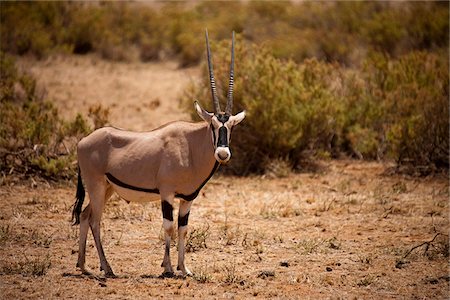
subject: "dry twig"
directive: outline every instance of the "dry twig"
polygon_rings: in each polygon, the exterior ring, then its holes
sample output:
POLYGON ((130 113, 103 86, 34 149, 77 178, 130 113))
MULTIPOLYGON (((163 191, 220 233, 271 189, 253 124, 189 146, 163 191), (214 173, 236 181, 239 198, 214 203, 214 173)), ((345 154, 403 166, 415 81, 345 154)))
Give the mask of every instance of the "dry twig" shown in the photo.
POLYGON ((446 236, 448 236, 444 234, 439 232, 437 233, 436 233, 432 240, 424 242, 411 248, 403 257, 402 259, 404 259, 411 254, 414 250, 423 246, 427 246, 425 248, 424 254, 427 252, 430 246, 435 241, 437 237, 441 235, 446 236))

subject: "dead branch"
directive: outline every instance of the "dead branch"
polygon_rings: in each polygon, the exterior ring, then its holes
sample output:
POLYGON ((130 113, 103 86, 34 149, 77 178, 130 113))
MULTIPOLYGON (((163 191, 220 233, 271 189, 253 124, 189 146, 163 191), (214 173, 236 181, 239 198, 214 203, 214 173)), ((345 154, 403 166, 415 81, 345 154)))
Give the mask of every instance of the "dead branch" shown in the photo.
POLYGON ((436 239, 437 237, 441 235, 445 236, 449 236, 447 235, 439 232, 437 233, 436 233, 434 237, 430 241, 426 241, 420 244, 413 247, 404 255, 402 259, 404 259, 410 255, 414 250, 423 246, 425 246, 425 248, 424 255, 428 250, 429 248, 436 239))

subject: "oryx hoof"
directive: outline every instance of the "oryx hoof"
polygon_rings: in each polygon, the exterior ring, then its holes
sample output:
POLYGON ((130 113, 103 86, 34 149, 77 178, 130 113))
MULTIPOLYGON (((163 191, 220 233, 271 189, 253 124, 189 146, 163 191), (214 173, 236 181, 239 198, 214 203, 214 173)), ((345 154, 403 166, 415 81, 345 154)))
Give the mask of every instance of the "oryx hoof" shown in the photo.
POLYGON ((88 276, 92 275, 92 273, 86 270, 84 266, 81 267, 79 263, 77 263, 76 268, 81 271, 82 275, 88 275, 88 276))
POLYGON ((182 276, 185 277, 192 277, 193 275, 191 271, 186 268, 180 268, 180 266, 177 266, 177 270, 181 271, 182 272, 182 276))
POLYGON ((183 277, 192 277, 193 276, 192 272, 188 271, 184 274, 183 273, 183 277))
POLYGON ((160 275, 160 278, 172 278, 174 277, 174 273, 173 272, 165 271, 160 275))
POLYGON ((92 273, 83 268, 82 270, 81 268, 81 273, 84 275, 91 276, 92 274, 92 273))
POLYGON ((108 278, 117 278, 117 277, 113 272, 111 269, 110 271, 106 272, 105 273, 105 277, 108 278))

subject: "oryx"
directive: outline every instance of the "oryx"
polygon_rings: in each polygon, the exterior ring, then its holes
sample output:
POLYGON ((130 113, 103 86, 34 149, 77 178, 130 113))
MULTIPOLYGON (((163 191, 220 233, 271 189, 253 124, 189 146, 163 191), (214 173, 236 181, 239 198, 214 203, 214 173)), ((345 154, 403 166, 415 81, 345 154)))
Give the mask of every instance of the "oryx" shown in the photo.
POLYGON ((169 123, 149 132, 132 132, 110 127, 104 127, 93 132, 78 143, 77 150, 79 168, 76 200, 72 214, 74 225, 80 224, 79 248, 77 267, 84 273, 88 273, 85 267, 85 256, 87 233, 90 226, 94 238, 100 261, 100 267, 108 278, 115 276, 105 256, 100 239, 100 221, 105 204, 114 191, 126 201, 154 201, 160 198, 165 234, 165 251, 162 265, 165 275, 169 276, 173 274, 170 256, 170 244, 173 231, 173 212, 174 198, 180 198, 178 218, 178 268, 184 276, 192 274, 185 265, 185 240, 190 209, 193 201, 221 163, 227 163, 231 157, 229 146, 231 129, 245 118, 245 111, 232 116, 234 71, 234 31, 232 40, 230 74, 227 104, 225 111, 221 111, 216 89, 207 30, 206 33, 206 43, 211 91, 215 113, 205 111, 196 101, 194 104, 196 111, 205 122, 195 123, 178 121, 169 123), (85 191, 82 180, 83 179, 91 201, 82 212, 85 191))

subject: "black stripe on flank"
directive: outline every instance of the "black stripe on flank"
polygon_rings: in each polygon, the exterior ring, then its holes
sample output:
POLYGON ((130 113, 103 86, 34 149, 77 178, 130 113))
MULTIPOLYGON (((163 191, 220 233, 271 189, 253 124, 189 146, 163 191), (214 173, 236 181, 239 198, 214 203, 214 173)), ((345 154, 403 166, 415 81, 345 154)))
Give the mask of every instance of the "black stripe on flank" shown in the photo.
POLYGON ((162 208, 163 218, 169 220, 169 221, 173 221, 173 209, 172 205, 168 202, 164 200, 163 202, 162 200, 162 208))
POLYGON ((121 181, 115 177, 111 174, 109 173, 104 174, 106 175, 109 181, 121 187, 137 191, 142 192, 150 193, 159 194, 159 190, 157 189, 152 189, 137 187, 130 185, 121 181))
MULTIPOLYGON (((136 187, 123 182, 115 177, 111 174, 107 173, 105 174, 110 182, 115 184, 123 188, 125 188, 136 191, 155 194, 160 194, 159 189, 155 188, 155 189, 144 188, 140 187, 136 187)), ((220 164, 216 161, 214 166, 210 174, 209 175, 196 191, 189 195, 178 194, 175 194, 175 197, 180 198, 186 201, 193 201, 198 195, 200 191, 213 175, 218 168, 220 164)))

